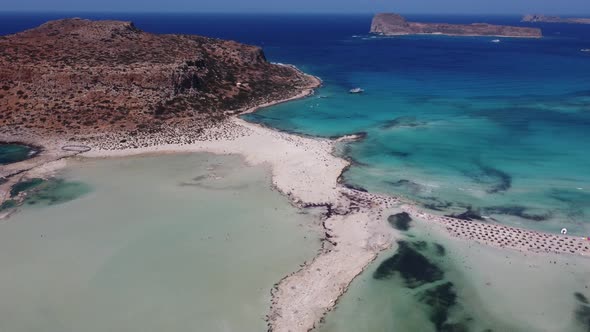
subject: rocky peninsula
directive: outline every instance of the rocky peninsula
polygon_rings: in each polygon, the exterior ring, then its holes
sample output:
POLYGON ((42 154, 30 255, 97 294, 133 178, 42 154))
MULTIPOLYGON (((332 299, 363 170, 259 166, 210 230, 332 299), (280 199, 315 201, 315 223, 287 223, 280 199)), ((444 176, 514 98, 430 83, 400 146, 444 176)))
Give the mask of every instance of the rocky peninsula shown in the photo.
POLYGON ((405 18, 398 14, 388 13, 381 13, 375 15, 372 21, 370 33, 388 36, 425 34, 434 35, 465 36, 484 36, 507 37, 538 38, 542 37, 542 33, 540 29, 535 28, 495 25, 485 23, 461 24, 408 22, 405 18))
POLYGON ((579 24, 590 24, 590 18, 576 18, 568 17, 564 18, 557 16, 548 16, 536 14, 528 14, 522 18, 521 22, 540 23, 556 23, 579 24))

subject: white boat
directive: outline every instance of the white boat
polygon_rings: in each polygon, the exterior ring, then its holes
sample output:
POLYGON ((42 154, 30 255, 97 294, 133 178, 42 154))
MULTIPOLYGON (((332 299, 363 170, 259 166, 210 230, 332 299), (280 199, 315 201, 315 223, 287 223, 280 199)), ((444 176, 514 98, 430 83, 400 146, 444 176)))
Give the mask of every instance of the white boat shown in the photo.
POLYGON ((355 94, 363 93, 365 91, 361 88, 354 88, 348 91, 350 92, 348 93, 355 94))
POLYGON ((590 49, 582 49, 579 51, 584 52, 590 52, 590 49))
POLYGON ((502 41, 498 39, 495 39, 490 42, 495 43, 499 43, 502 41))

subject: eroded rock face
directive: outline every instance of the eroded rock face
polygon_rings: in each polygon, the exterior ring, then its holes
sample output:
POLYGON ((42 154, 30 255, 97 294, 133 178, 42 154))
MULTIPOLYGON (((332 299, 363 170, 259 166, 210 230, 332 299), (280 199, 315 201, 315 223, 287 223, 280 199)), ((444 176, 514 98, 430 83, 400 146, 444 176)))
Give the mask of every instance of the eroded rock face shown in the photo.
POLYGON ((79 19, 65 19, 46 23, 36 28, 12 35, 0 37, 0 133, 17 135, 26 132, 73 136, 110 131, 145 132, 158 131, 161 126, 187 122, 198 128, 227 117, 225 111, 257 105, 272 100, 287 98, 300 92, 309 82, 307 77, 291 67, 274 65, 267 62, 260 48, 235 42, 190 35, 157 35, 141 31, 130 22, 114 21, 94 21, 79 19))
POLYGON ((537 38, 542 36, 541 30, 536 28, 518 27, 511 26, 493 25, 485 23, 475 23, 467 25, 440 23, 429 23, 409 22, 403 17, 397 14, 382 13, 376 15, 373 19, 371 27, 371 33, 386 35, 400 35, 423 34, 437 34, 463 36, 492 36, 515 37, 526 37, 537 38))

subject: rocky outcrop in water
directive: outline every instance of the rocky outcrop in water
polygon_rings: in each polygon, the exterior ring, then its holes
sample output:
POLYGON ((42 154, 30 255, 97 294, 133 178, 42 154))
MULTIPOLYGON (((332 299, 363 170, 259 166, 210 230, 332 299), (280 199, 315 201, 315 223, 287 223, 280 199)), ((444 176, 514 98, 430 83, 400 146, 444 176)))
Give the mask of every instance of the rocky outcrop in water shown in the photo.
POLYGON ((536 14, 528 14, 523 17, 521 21, 523 22, 540 23, 560 23, 581 24, 590 24, 590 18, 564 18, 557 16, 548 16, 536 14))
POLYGON ((0 36, 0 133, 12 137, 22 136, 24 132, 45 135, 56 135, 67 138, 98 133, 124 132, 130 135, 159 132, 163 128, 176 127, 181 124, 188 125, 195 132, 226 117, 228 112, 298 95, 308 83, 309 78, 294 68, 267 62, 261 48, 233 42, 192 35, 160 35, 143 32, 130 22, 114 21, 93 21, 73 18, 48 22, 36 28, 12 35, 0 36))
POLYGON ((372 23, 370 32, 382 35, 401 35, 424 34, 435 34, 459 36, 489 36, 512 37, 520 37, 537 38, 542 37, 541 29, 534 28, 496 25, 484 23, 475 23, 466 25, 462 24, 432 23, 408 22, 402 15, 387 13, 382 13, 374 16, 372 23))

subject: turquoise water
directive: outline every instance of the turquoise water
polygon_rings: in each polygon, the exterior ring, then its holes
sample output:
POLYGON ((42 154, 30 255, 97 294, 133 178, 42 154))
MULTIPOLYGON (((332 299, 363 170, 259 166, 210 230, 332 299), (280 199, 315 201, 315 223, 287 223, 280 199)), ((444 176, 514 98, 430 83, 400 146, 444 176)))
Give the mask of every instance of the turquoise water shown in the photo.
POLYGON ((73 162, 59 175, 61 180, 37 185, 41 189, 29 197, 18 212, 0 224, 0 331, 23 332, 158 331, 266 331, 265 317, 270 306, 270 291, 274 283, 314 256, 320 244, 314 225, 320 224, 315 212, 295 209, 284 196, 270 188, 270 172, 268 168, 247 166, 240 157, 193 154, 73 162))
POLYGON ((0 165, 4 165, 17 162, 28 159, 35 153, 34 149, 28 146, 17 144, 6 144, 0 143, 0 165))
POLYGON ((288 131, 321 136, 335 136, 359 132, 367 134, 364 139, 343 147, 343 155, 356 162, 344 176, 345 181, 372 191, 406 196, 441 214, 459 214, 468 210, 504 223, 554 232, 564 227, 577 234, 590 234, 590 155, 587 150, 590 143, 590 57, 579 50, 590 43, 590 26, 568 27, 557 25, 545 32, 548 37, 539 40, 523 39, 502 39, 501 43, 491 43, 490 38, 413 37, 377 38, 362 34, 343 36, 336 40, 328 39, 317 49, 309 49, 303 60, 303 67, 324 79, 324 86, 311 98, 269 108, 244 118, 288 131), (352 95, 347 90, 357 86, 365 89, 365 93, 352 95))

